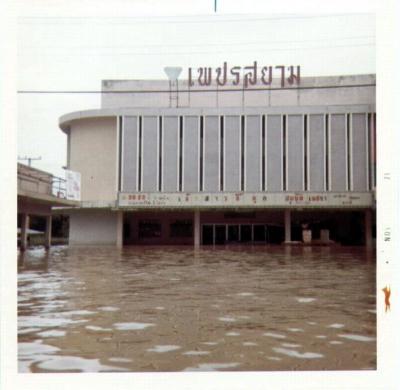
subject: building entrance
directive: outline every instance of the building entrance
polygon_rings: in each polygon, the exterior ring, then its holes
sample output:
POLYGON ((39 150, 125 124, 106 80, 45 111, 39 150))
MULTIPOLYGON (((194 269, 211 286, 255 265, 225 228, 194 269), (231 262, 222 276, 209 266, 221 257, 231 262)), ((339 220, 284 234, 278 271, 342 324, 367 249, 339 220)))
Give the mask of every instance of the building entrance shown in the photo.
POLYGON ((202 237, 201 239, 202 245, 220 245, 240 243, 264 243, 268 242, 268 232, 267 225, 263 224, 202 224, 202 237))
POLYGON ((227 243, 235 243, 240 241, 239 232, 239 226, 241 225, 228 225, 227 228, 227 243))
POLYGON ((220 245, 222 245, 226 243, 226 225, 214 225, 214 233, 213 244, 220 245))

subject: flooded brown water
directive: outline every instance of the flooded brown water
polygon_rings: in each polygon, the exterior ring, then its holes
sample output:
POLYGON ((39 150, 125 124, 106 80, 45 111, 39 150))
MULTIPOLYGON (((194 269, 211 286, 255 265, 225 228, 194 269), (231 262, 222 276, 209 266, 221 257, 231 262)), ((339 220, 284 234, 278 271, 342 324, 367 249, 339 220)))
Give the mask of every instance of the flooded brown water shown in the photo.
POLYGON ((183 371, 320 370, 376 369, 376 339, 375 256, 361 248, 332 248, 248 246, 194 251, 191 247, 134 247, 121 250, 110 248, 80 248, 54 247, 47 253, 41 248, 29 250, 19 257, 18 312, 19 372, 183 371))

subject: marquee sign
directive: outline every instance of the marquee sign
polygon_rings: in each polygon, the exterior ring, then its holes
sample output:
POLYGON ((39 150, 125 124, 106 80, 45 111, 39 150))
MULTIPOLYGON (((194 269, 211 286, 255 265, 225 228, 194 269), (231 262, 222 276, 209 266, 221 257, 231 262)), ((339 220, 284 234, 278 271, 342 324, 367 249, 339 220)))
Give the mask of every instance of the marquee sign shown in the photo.
POLYGON ((252 65, 243 67, 239 66, 228 67, 227 61, 222 66, 215 69, 208 67, 200 67, 196 69, 188 68, 188 81, 190 87, 197 86, 207 86, 211 85, 214 79, 218 86, 224 86, 228 84, 236 86, 243 82, 244 89, 256 85, 271 85, 274 77, 280 77, 281 87, 288 85, 300 85, 300 66, 287 66, 283 65, 275 66, 266 66, 258 67, 257 61, 254 61, 252 65))
POLYGON ((157 208, 161 207, 174 208, 284 208, 365 208, 373 206, 373 194, 368 192, 360 193, 292 193, 268 193, 262 192, 256 193, 239 192, 235 193, 119 193, 117 207, 138 208, 157 208))

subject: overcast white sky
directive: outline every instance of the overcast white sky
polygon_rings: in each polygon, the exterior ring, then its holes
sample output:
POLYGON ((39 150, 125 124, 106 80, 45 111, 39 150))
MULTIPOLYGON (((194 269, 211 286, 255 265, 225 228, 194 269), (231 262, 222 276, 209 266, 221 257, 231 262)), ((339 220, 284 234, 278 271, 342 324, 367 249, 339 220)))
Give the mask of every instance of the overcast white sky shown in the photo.
MULTIPOLYGON (((62 2, 38 2, 42 7, 23 7, 18 22, 18 87, 19 91, 34 90, 48 91, 61 90, 100 90, 101 79, 131 79, 164 78, 163 66, 182 66, 184 70, 181 77, 185 77, 187 66, 220 66, 223 61, 240 66, 250 65, 254 60, 267 65, 302 65, 302 76, 358 74, 375 73, 375 14, 349 14, 344 12, 304 14, 270 14, 259 2, 249 1, 246 9, 239 8, 238 2, 218 1, 218 13, 213 12, 214 0, 192 1, 179 2, 175 1, 137 1, 138 8, 132 8, 134 2, 116 1, 114 11, 106 13, 101 6, 97 13, 90 10, 86 1, 75 13, 62 2), (58 3, 64 8, 53 8, 58 3)), ((18 156, 41 156, 43 160, 34 162, 33 166, 52 172, 57 175, 63 175, 62 167, 66 162, 66 137, 58 127, 58 117, 68 112, 100 107, 100 96, 91 94, 18 94, 18 156)))

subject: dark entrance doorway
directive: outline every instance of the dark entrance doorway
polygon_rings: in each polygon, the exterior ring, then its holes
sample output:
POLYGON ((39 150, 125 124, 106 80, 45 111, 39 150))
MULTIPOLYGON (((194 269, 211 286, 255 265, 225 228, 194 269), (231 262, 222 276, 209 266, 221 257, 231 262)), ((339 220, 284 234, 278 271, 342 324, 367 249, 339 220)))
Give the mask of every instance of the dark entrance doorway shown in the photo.
POLYGON ((240 228, 240 242, 242 242, 243 243, 252 241, 252 225, 241 225, 240 228))
POLYGON ((213 225, 203 225, 202 228, 202 244, 205 245, 213 245, 214 243, 214 229, 213 225))
POLYGON ((234 243, 239 242, 239 225, 228 225, 228 243, 234 243))
POLYGON ((254 242, 265 242, 266 240, 266 226, 264 225, 254 225, 253 230, 254 228, 254 242))
POLYGON ((226 225, 215 225, 215 244, 217 245, 221 245, 225 244, 226 240, 226 225))

